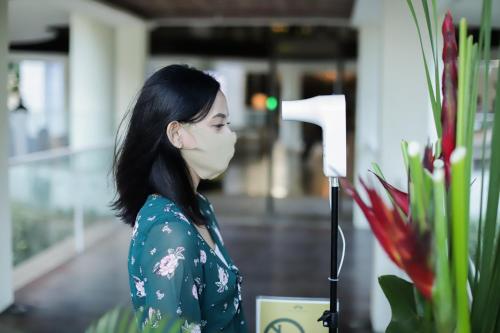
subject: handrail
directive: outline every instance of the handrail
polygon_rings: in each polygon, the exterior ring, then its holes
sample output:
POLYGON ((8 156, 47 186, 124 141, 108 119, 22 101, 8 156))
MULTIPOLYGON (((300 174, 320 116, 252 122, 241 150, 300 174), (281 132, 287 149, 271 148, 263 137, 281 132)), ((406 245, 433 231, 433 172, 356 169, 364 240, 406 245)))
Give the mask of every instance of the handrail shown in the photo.
POLYGON ((8 163, 9 167, 25 164, 56 159, 61 157, 70 156, 84 152, 90 151, 94 151, 113 147, 114 141, 108 141, 97 144, 90 145, 83 147, 78 148, 64 147, 30 153, 20 155, 11 157, 8 159, 8 163))

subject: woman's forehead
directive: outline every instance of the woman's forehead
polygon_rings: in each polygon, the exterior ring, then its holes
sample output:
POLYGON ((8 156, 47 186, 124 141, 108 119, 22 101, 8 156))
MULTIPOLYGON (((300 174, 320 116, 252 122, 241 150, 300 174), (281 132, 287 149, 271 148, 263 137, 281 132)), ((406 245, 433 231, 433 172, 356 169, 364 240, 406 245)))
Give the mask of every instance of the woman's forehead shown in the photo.
POLYGON ((227 105, 225 97, 223 93, 219 90, 217 94, 211 109, 210 110, 208 114, 208 118, 225 118, 220 115, 221 113, 227 117, 229 116, 229 112, 227 108, 227 105))

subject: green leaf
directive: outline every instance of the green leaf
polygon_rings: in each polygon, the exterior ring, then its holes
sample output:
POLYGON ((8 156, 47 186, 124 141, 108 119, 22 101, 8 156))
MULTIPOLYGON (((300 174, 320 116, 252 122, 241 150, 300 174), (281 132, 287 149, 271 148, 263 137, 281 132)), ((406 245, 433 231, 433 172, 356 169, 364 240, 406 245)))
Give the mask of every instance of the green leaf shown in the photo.
POLYGON ((434 145, 434 156, 439 157, 441 155, 442 151, 442 146, 441 139, 438 138, 434 145))
MULTIPOLYGON (((491 39, 491 0, 484 0, 482 8, 481 23, 479 41, 479 45, 480 59, 483 59, 484 63, 483 100, 483 105, 482 130, 486 129, 487 117, 488 109, 487 105, 484 101, 488 101, 489 89, 487 89, 489 81, 489 68, 491 39)), ((479 203, 479 218, 477 238, 476 256, 475 260, 476 268, 476 275, 474 281, 474 291, 477 289, 478 273, 481 269, 482 232, 483 218, 483 198, 484 180, 486 159, 485 155, 486 149, 486 135, 483 135, 481 153, 481 159, 482 163, 481 168, 480 196, 479 203)), ((479 318, 475 317, 473 311, 473 323, 479 323, 479 318)))
POLYGON ((436 280, 433 292, 433 300, 435 304, 435 314, 438 332, 443 333, 453 332, 453 322, 454 318, 453 313, 454 305, 452 293, 452 283, 450 275, 449 259, 448 226, 447 206, 444 173, 443 167, 436 163, 433 175, 434 203, 434 231, 435 237, 434 246, 434 250, 436 254, 436 265, 435 263, 436 280))
POLYGON ((490 332, 499 332, 500 323, 498 319, 500 315, 500 302, 498 302, 498 296, 500 293, 500 242, 496 242, 497 246, 495 254, 495 262, 494 262, 492 275, 489 286, 488 291, 486 302, 487 306, 483 315, 482 328, 481 332, 489 333, 490 332))
POLYGON ((434 67, 435 95, 436 104, 440 105, 439 104, 441 100, 441 93, 439 77, 438 59, 437 40, 437 29, 438 31, 437 22, 437 18, 436 1, 432 0, 434 28, 435 33, 433 37, 432 31, 433 33, 432 25, 429 8, 427 0, 422 0, 422 6, 424 10, 425 17, 429 38, 430 43, 433 56, 434 67))
POLYGON ((427 225, 426 220, 426 207, 428 207, 430 196, 430 189, 426 185, 424 170, 421 163, 420 148, 419 144, 416 142, 411 142, 408 147, 409 166, 410 174, 410 202, 414 216, 419 224, 420 231, 424 231, 427 225))
POLYGON ((385 180, 385 178, 382 171, 380 167, 376 162, 373 162, 371 163, 374 173, 380 177, 381 178, 385 180))
MULTIPOLYGON (((134 319, 133 323, 131 320, 127 325, 128 325, 128 331, 124 330, 119 332, 135 333, 139 331, 138 330, 140 324, 139 322, 140 318, 139 313, 132 313, 132 318, 134 319)), ((130 312, 132 312, 131 310, 130 312)))
POLYGON ((452 245, 452 256, 454 272, 454 279, 457 319, 457 333, 470 333, 469 304, 467 292, 468 260, 468 225, 469 219, 468 214, 468 210, 464 202, 466 202, 466 197, 470 190, 465 174, 466 170, 465 161, 466 163, 466 149, 462 147, 455 149, 451 156, 451 186, 450 190, 451 196, 451 205, 452 245))
POLYGON ((140 331, 139 328, 138 321, 140 317, 140 313, 134 313, 130 307, 131 306, 118 306, 107 312, 100 318, 90 325, 84 333, 138 333, 161 332, 178 333, 181 327, 183 318, 171 317, 166 316, 160 319, 158 318, 154 321, 148 321, 140 331), (170 326, 169 330, 165 329, 170 326), (153 322, 155 323, 153 328, 153 322))
POLYGON ((411 0, 407 0, 407 3, 416 26, 420 44, 423 59, 427 85, 432 108, 437 135, 440 139, 442 135, 441 120, 440 122, 441 114, 441 110, 440 101, 437 100, 435 95, 430 77, 428 64, 423 45, 422 37, 420 27, 417 18, 416 13, 411 0))
POLYGON ((135 316, 134 318, 132 312, 128 307, 127 310, 121 311, 117 325, 117 332, 126 332, 127 326, 131 325, 129 324, 135 325, 135 316))
MULTIPOLYGON (((466 148, 467 146, 466 174, 469 185, 472 173, 473 151, 474 129, 475 118, 476 118, 478 86, 478 66, 479 62, 478 55, 478 48, 477 44, 472 44, 472 35, 469 38, 470 57, 469 80, 470 86, 468 90, 470 94, 468 102, 468 116, 466 128, 466 148)), ((467 203, 470 203, 470 190, 468 193, 467 203)))
POLYGON ((414 287, 412 283, 393 275, 387 275, 379 277, 379 283, 384 293, 390 304, 392 315, 391 321, 385 332, 388 333, 407 333, 424 332, 428 333, 430 331, 424 331, 424 321, 423 317, 418 316, 414 295, 414 287))
MULTIPOLYGON (((493 129, 491 143, 491 156, 489 168, 490 175, 488 187, 488 192, 487 203, 482 241, 481 269, 478 284, 476 296, 473 305, 473 321, 475 330, 489 325, 497 313, 492 314, 488 321, 484 319, 485 312, 489 314, 492 307, 498 310, 500 305, 498 301, 491 304, 489 299, 491 296, 492 288, 496 282, 494 279, 495 272, 500 270, 498 260, 500 248, 499 244, 498 223, 498 205, 500 194, 500 173, 497 171, 500 170, 500 98, 495 100, 493 129), (496 243, 498 248, 494 251, 496 243)), ((500 97, 500 66, 497 72, 497 77, 496 92, 500 97)), ((497 292, 500 292, 500 287, 498 287, 497 292)))
MULTIPOLYGON (((486 158, 486 135, 483 135, 481 153, 481 174, 479 206, 479 218, 475 259, 476 271, 473 288, 472 319, 472 327, 474 331, 480 332, 482 326, 486 325, 483 315, 486 308, 488 308, 488 302, 487 298, 491 290, 488 282, 491 278, 491 273, 489 273, 489 264, 491 261, 491 252, 483 253, 484 248, 492 249, 491 240, 492 235, 486 233, 486 226, 483 233, 483 224, 488 223, 483 218, 484 202, 483 198, 485 178, 486 158), (484 244, 485 239, 489 244, 484 244), (484 254, 487 258, 482 258, 484 254), (482 266, 486 263, 486 267, 482 266)), ((481 24, 479 36, 479 58, 484 61, 483 104, 482 130, 486 131, 488 107, 489 93, 488 85, 489 81, 489 69, 491 38, 491 16, 492 0, 485 0, 482 7, 481 24)), ((495 124, 499 114, 496 102, 495 107, 495 120, 492 139, 490 169, 494 166, 498 168, 498 163, 493 162, 494 158, 495 150, 498 150, 498 142, 494 150, 495 142, 494 137, 499 130, 495 124)), ((492 189, 491 177, 488 192, 492 189)), ((492 226, 490 224, 488 227, 491 233, 492 226)), ((498 82, 497 80, 497 97, 498 95, 498 82)), ((489 220, 488 224, 495 223, 489 220)), ((500 331, 500 328, 497 327, 496 331, 500 331)), ((497 175, 498 172, 489 175, 497 175)), ((498 266, 492 269, 500 269, 498 266)), ((496 324, 500 325, 498 319, 496 324)), ((499 186, 498 181, 495 186, 499 186)))
POLYGON ((492 135, 491 146, 490 172, 488 189, 487 208, 485 218, 485 236, 483 254, 484 262, 483 267, 487 268, 492 260, 490 254, 493 254, 493 245, 497 227, 498 208, 500 185, 500 101, 500 65, 497 71, 496 94, 497 97, 495 101, 494 120, 492 135))
POLYGON ((405 164, 405 168, 407 171, 409 167, 408 154, 408 142, 404 140, 402 140, 401 143, 401 148, 403 156, 403 159, 405 164))

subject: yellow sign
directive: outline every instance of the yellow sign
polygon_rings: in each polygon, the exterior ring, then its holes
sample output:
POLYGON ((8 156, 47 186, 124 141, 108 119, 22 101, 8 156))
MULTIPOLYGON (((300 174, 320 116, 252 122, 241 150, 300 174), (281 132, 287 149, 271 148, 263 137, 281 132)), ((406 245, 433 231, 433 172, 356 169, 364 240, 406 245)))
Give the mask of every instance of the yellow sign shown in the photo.
POLYGON ((285 297, 263 296, 256 297, 256 333, 315 333, 328 332, 328 328, 323 326, 321 321, 317 321, 324 311, 329 309, 329 299, 321 298, 305 298, 285 297))

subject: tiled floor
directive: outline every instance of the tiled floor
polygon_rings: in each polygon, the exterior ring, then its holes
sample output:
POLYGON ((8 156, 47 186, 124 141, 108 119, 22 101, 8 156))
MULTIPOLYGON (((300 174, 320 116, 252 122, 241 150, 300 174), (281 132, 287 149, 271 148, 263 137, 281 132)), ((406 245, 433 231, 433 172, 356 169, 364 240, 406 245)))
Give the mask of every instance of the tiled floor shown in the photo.
MULTIPOLYGON (((206 194, 214 206, 228 250, 244 276, 243 295, 246 316, 250 322, 251 332, 255 330, 255 297, 261 295, 308 297, 328 297, 329 251, 330 237, 328 200, 311 198, 281 199, 276 202, 276 212, 273 216, 265 213, 265 203, 262 198, 228 197, 206 194)), ((29 307, 25 315, 0 314, 0 332, 59 333, 83 332, 86 327, 103 313, 118 304, 130 305, 126 266, 130 228, 118 224, 116 233, 108 240, 87 250, 81 255, 15 293, 16 302, 29 307)), ((339 291, 341 311, 340 320, 340 332, 370 332, 368 323, 369 309, 369 276, 371 269, 371 255, 372 237, 368 231, 353 230, 346 216, 342 216, 341 220, 348 242, 348 250, 339 283, 339 291)))

